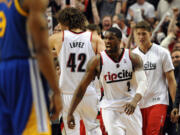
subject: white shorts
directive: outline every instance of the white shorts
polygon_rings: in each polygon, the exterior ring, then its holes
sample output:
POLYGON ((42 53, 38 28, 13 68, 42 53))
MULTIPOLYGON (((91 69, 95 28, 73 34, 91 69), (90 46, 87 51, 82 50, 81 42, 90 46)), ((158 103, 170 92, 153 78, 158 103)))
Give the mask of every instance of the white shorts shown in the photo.
POLYGON ((78 106, 73 114, 75 121, 76 126, 75 127, 74 129, 69 129, 67 123, 67 116, 69 109, 70 105, 73 95, 71 95, 63 94, 63 101, 64 105, 63 112, 63 118, 64 126, 66 134, 67 135, 80 135, 80 120, 83 120, 85 127, 86 131, 86 135, 102 135, 99 124, 98 120, 96 119, 98 112, 98 98, 96 94, 88 95, 84 96, 82 100, 78 106))
POLYGON ((108 135, 142 135, 142 118, 141 113, 139 107, 137 107, 135 111, 132 115, 125 115, 127 114, 123 112, 119 112, 114 110, 110 110, 102 109, 102 116, 105 127, 108 133, 108 135))

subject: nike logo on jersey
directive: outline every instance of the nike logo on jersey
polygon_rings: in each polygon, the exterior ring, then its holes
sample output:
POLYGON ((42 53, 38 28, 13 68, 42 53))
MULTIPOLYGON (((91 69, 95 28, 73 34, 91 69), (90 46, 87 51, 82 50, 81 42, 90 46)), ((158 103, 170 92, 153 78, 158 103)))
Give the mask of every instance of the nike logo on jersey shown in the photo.
POLYGON ((128 70, 121 70, 123 71, 116 74, 117 73, 112 73, 108 72, 105 76, 104 74, 104 78, 106 82, 107 83, 111 83, 115 82, 124 81, 132 79, 132 72, 128 72, 128 70))
POLYGON ((77 48, 75 47, 82 48, 84 47, 84 43, 82 42, 71 42, 73 43, 69 43, 71 48, 77 48))
POLYGON ((144 70, 155 70, 156 68, 156 63, 154 63, 147 61, 144 65, 144 70))

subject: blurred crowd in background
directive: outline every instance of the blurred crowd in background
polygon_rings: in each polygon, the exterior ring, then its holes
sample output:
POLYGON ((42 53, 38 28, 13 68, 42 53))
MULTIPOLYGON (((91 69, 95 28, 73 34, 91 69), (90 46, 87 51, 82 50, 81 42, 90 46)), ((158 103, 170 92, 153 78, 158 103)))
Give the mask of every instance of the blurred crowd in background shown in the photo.
MULTIPOLYGON (((50 35, 58 29, 58 26, 56 18, 56 13, 62 9, 69 6, 78 8, 86 15, 88 23, 98 25, 100 29, 101 36, 103 37, 105 31, 112 26, 118 28, 122 31, 123 35, 123 42, 122 47, 128 47, 128 37, 130 37, 134 24, 143 20, 147 21, 151 24, 153 33, 152 34, 152 39, 155 43, 160 44, 164 47, 169 48, 172 52, 173 47, 178 45, 180 41, 180 16, 179 12, 180 8, 180 0, 49 0, 49 7, 47 10, 47 14, 49 30, 50 35)), ((136 47, 135 43, 132 38, 131 42, 130 40, 131 47, 136 47)))

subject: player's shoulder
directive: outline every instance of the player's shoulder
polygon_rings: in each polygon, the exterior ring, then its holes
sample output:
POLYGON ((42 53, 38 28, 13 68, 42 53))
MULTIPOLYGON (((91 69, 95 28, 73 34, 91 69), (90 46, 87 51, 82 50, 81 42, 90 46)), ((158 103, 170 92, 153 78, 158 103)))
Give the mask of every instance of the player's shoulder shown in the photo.
POLYGON ((60 32, 52 34, 49 38, 51 40, 58 40, 62 38, 63 34, 63 32, 60 32))
POLYGON ((153 46, 154 50, 158 51, 158 53, 160 53, 165 54, 163 53, 168 54, 169 54, 169 50, 165 48, 160 46, 160 45, 153 43, 153 46))
MULTIPOLYGON (((93 41, 97 41, 99 39, 99 35, 95 32, 91 32, 92 40, 93 41)), ((90 32, 89 30, 88 32, 90 32)))
MULTIPOLYGON (((47 0, 22 0, 18 3, 20 3, 24 9, 25 10, 30 11, 28 10, 33 10, 37 11, 37 9, 43 11, 45 11, 47 6, 48 6, 49 1, 47 0)), ((15 0, 15 2, 17 1, 19 0, 15 0)))

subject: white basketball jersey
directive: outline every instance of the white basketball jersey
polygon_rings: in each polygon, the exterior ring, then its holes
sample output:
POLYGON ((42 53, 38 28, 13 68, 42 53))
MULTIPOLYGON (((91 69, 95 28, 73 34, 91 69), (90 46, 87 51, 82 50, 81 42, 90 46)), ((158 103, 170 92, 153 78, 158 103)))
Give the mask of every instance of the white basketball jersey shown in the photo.
POLYGON ((160 104, 164 104, 168 105, 169 104, 168 91, 168 86, 166 82, 166 80, 165 73, 169 71, 174 69, 173 65, 169 51, 155 44, 154 43, 145 55, 142 51, 141 52, 137 46, 137 48, 133 50, 133 52, 141 56, 142 59, 144 64, 144 69, 147 77, 148 87, 143 98, 140 102, 140 107, 143 108, 149 107, 153 105, 160 104))
MULTIPOLYGON (((95 56, 95 53, 92 47, 91 40, 91 36, 92 36, 91 32, 85 31, 87 32, 77 33, 76 33, 66 30, 64 32, 64 39, 63 41, 61 50, 58 57, 60 65, 60 69, 61 71, 59 83, 60 87, 61 88, 63 93, 69 94, 73 94, 75 90, 80 82, 86 70, 86 66, 89 60, 94 56, 95 56)), ((93 83, 93 81, 88 87, 86 93, 93 92, 95 92, 95 87, 93 83)))
POLYGON ((114 62, 108 55, 105 51, 101 52, 102 64, 102 68, 101 72, 100 77, 101 82, 104 89, 104 95, 103 100, 101 104, 101 107, 105 109, 106 108, 107 109, 120 111, 124 111, 122 106, 126 103, 132 100, 133 96, 134 96, 135 92, 132 88, 132 82, 131 84, 133 70, 132 63, 129 56, 129 50, 127 49, 125 49, 121 58, 119 62, 114 62))

